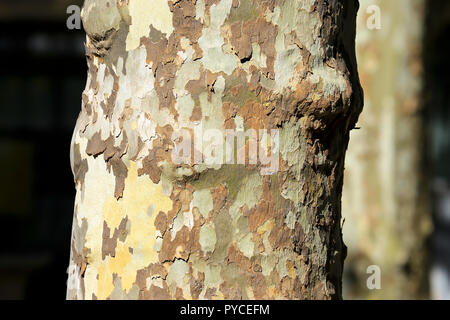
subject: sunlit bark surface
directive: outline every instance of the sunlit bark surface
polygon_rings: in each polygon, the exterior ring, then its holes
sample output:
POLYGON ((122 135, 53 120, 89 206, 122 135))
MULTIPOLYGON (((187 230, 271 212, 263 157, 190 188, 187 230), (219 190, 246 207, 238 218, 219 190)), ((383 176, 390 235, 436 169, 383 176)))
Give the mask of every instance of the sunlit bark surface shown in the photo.
MULTIPOLYGON (((87 33, 86 52, 89 71, 81 111, 72 140, 72 164, 77 192, 75 205, 67 297, 71 299, 326 299, 341 297, 342 268, 345 251, 342 240, 340 199, 342 186, 344 156, 349 136, 362 107, 362 93, 357 75, 354 48, 357 1, 317 0, 294 1, 204 0, 133 0, 127 1, 87 0, 82 13, 84 26, 87 33), (280 140, 271 139, 263 153, 277 151, 278 165, 268 170, 262 162, 241 164, 176 163, 171 155, 176 146, 172 135, 182 129, 195 136, 197 126, 225 134, 226 130, 278 130, 280 140)), ((203 137, 203 145, 194 143, 193 158, 202 158, 212 145, 203 137)), ((245 140, 249 148, 253 138, 245 140)))

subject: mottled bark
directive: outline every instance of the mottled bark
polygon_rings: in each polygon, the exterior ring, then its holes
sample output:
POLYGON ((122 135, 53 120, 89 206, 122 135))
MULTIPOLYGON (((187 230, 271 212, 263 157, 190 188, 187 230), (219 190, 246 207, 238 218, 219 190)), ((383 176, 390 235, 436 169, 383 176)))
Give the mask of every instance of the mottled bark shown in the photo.
MULTIPOLYGON (((314 1, 238 0, 121 1, 105 0, 86 0, 82 16, 87 35, 86 50, 89 73, 81 111, 72 140, 72 165, 77 189, 67 298, 72 299, 217 299, 328 299, 341 297, 341 279, 345 247, 342 242, 340 199, 342 186, 344 157, 349 135, 362 108, 362 93, 357 76, 354 44, 357 1, 318 0, 314 1), (194 134, 197 125, 218 131, 252 129, 279 130, 279 143, 269 145, 265 151, 279 149, 279 166, 269 176, 261 163, 249 164, 251 155, 246 156, 246 164, 176 164, 171 156, 176 147, 172 135, 182 128, 194 134)), ((210 144, 196 147, 193 157, 204 154, 210 144)))
POLYGON ((423 131, 422 66, 424 14, 424 0, 381 0, 376 2, 369 0, 361 0, 356 43, 359 72, 364 92, 364 110, 357 125, 362 129, 352 132, 350 145, 347 154, 343 195, 344 239, 348 249, 344 298, 373 299, 415 299, 425 297, 426 291, 427 267, 425 242, 431 226, 423 164, 423 131), (381 268, 381 290, 369 290, 366 284, 369 276, 366 268, 375 264, 381 268), (380 29, 373 28, 376 11, 371 9, 375 3, 380 9, 380 29))

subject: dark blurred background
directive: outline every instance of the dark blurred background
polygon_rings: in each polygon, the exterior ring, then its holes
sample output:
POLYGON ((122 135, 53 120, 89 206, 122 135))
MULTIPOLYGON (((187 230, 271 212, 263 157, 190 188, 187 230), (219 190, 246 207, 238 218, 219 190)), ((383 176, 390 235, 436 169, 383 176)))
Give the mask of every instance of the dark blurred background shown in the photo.
POLYGON ((449 300, 450 296, 450 61, 449 57, 450 51, 450 43, 449 39, 450 29, 450 0, 431 0, 427 1, 426 32, 424 39, 424 77, 425 119, 427 131, 427 146, 426 151, 429 176, 431 180, 433 219, 434 231, 430 240, 431 248, 432 266, 430 272, 431 293, 432 297, 449 300))
POLYGON ((28 0, 1 0, 0 5, 0 207, 0 299, 45 298, 64 299, 68 265, 74 194, 74 187, 69 158, 69 150, 72 132, 81 106, 81 96, 86 80, 86 64, 84 54, 84 34, 82 30, 69 30, 66 25, 67 16, 66 10, 69 5, 82 5, 82 1, 28 0))

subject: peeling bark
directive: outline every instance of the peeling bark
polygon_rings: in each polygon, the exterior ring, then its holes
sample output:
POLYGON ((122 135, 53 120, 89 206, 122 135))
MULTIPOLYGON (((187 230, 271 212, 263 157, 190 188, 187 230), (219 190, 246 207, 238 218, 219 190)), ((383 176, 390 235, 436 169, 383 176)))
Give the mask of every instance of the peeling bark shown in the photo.
MULTIPOLYGON (((72 162, 77 192, 75 207, 67 299, 328 299, 341 297, 341 281, 345 247, 342 241, 340 199, 342 186, 344 157, 349 135, 362 108, 362 92, 357 75, 354 45, 357 1, 195 0, 168 1, 164 0, 97 1, 87 0, 82 13, 84 27, 87 33, 86 52, 89 70, 81 111, 72 140, 72 162), (271 175, 263 173, 263 163, 250 163, 251 153, 245 156, 246 164, 176 164, 170 154, 177 147, 172 135, 182 128, 195 135, 197 125, 224 133, 228 130, 279 130, 279 166, 271 175)), ((205 143, 193 151, 193 158, 204 155, 210 145, 205 143)), ((277 149, 273 143, 265 151, 277 149)), ((245 142, 250 149, 251 136, 245 142)))

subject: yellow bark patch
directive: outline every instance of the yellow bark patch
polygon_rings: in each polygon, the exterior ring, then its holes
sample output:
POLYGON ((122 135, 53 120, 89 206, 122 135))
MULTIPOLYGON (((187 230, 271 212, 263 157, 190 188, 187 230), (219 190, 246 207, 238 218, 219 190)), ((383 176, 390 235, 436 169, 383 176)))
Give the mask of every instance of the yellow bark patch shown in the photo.
MULTIPOLYGON (((112 195, 107 193, 90 194, 88 198, 95 197, 98 203, 103 203, 100 212, 92 212, 92 214, 101 217, 96 225, 89 224, 88 228, 93 238, 87 242, 87 247, 92 250, 88 258, 89 264, 85 276, 86 297, 91 298, 93 293, 100 299, 107 299, 114 289, 113 280, 113 274, 117 275, 121 281, 123 291, 129 292, 135 281, 137 271, 157 261, 157 253, 154 249, 156 238, 156 229, 154 223, 158 211, 167 212, 172 209, 172 200, 167 196, 163 195, 161 184, 154 184, 148 176, 138 177, 136 162, 130 161, 122 199, 118 200, 112 195), (122 220, 127 217, 129 229, 124 243, 118 239, 114 257, 108 256, 103 260, 101 255, 103 222, 107 223, 111 236, 122 220)), ((94 179, 86 182, 95 184, 94 179)), ((105 169, 104 174, 108 176, 110 175, 105 169)), ((94 161, 104 161, 98 159, 94 161)))

